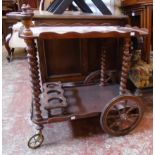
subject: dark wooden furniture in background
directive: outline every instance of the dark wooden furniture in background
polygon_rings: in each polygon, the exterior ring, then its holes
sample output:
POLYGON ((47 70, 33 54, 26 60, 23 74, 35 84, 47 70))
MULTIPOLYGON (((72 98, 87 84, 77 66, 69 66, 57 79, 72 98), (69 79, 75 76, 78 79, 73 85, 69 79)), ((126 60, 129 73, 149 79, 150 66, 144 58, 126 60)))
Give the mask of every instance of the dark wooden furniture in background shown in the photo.
POLYGON ((34 9, 38 9, 39 7, 39 0, 17 0, 15 4, 15 0, 3 0, 2 3, 2 28, 3 38, 7 38, 5 37, 10 33, 11 33, 12 30, 8 27, 10 27, 14 24, 17 23, 18 20, 14 19, 9 19, 6 17, 6 13, 14 11, 20 11, 20 9, 23 3, 24 4, 28 4, 34 9))
MULTIPOLYGON (((128 74, 130 57, 130 42, 131 37, 138 37, 141 35, 147 35, 147 32, 137 29, 127 27, 111 26, 72 26, 72 28, 69 26, 54 27, 44 26, 30 28, 32 18, 33 14, 28 13, 24 11, 23 14, 12 13, 7 15, 10 17, 20 19, 21 19, 25 27, 20 33, 20 37, 24 39, 27 45, 28 59, 30 69, 32 93, 32 111, 31 115, 32 121, 36 124, 36 128, 39 132, 30 138, 28 145, 30 148, 34 149, 40 146, 44 139, 42 131, 44 124, 63 121, 81 119, 95 116, 99 116, 101 125, 104 131, 115 136, 124 135, 133 130, 139 123, 143 114, 143 104, 138 97, 126 94, 126 86, 128 74), (52 73, 48 74, 48 63, 51 67, 54 60, 52 59, 53 55, 46 57, 46 54, 53 53, 45 48, 47 40, 59 40, 63 39, 68 40, 73 39, 83 40, 88 39, 100 39, 104 41, 111 38, 124 39, 122 56, 123 56, 121 79, 120 77, 120 85, 115 84, 110 86, 106 86, 106 69, 105 58, 109 52, 104 44, 100 47, 100 54, 99 58, 101 58, 100 71, 101 76, 99 84, 89 86, 86 84, 82 84, 80 88, 78 84, 75 85, 58 82, 49 82, 48 79, 52 73), (42 98, 43 102, 40 101, 41 94, 43 94, 42 98), (109 117, 116 118, 109 121, 109 117), (35 38, 37 41, 38 47, 36 47, 35 38), (59 110, 56 114, 53 110, 59 110), (42 77, 42 82, 39 81, 42 77), (36 50, 41 48, 41 50, 36 50)), ((64 57, 67 51, 62 50, 61 48, 64 57)), ((74 46, 73 53, 78 53, 74 46)), ((59 63, 63 64, 60 58, 59 63)), ((62 56, 60 55, 57 59, 58 59, 62 56)), ((85 51, 85 45, 83 51, 85 51)), ((99 51, 94 51, 98 53, 99 51)), ((89 54, 88 50, 87 54, 89 54)))
POLYGON ((12 28, 11 28, 13 24, 17 23, 19 21, 16 19, 9 19, 5 16, 2 16, 2 32, 4 40, 5 40, 6 36, 11 33, 12 33, 12 28))
POLYGON ((128 15, 130 20, 130 25, 135 26, 137 26, 143 28, 147 28, 149 31, 149 35, 147 40, 145 40, 144 49, 145 53, 149 53, 147 55, 147 62, 149 62, 150 56, 150 50, 153 50, 153 0, 124 0, 122 3, 122 7, 124 14, 128 15))
POLYGON ((5 17, 6 13, 14 11, 17 11, 18 9, 18 7, 14 0, 2 0, 2 29, 3 37, 5 38, 7 35, 8 34, 11 32, 11 29, 8 28, 17 22, 17 21, 16 19, 12 19, 8 20, 6 16, 5 17))
POLYGON ((40 12, 36 10, 34 10, 34 15, 33 20, 35 21, 36 25, 47 25, 51 26, 58 25, 69 25, 67 26, 74 24, 81 24, 85 25, 90 24, 98 25, 105 24, 114 25, 118 25, 122 26, 126 24, 128 24, 128 17, 124 15, 119 16, 117 15, 105 15, 107 16, 95 14, 90 14, 79 12, 73 12, 67 11, 63 14, 59 15, 54 15, 47 11, 42 11, 40 12))
POLYGON ((26 5, 28 4, 32 7, 30 8, 36 9, 40 8, 39 7, 40 0, 17 0, 18 10, 20 10, 23 4, 27 4, 26 5))
POLYGON ((13 11, 17 11, 18 7, 14 0, 2 0, 2 15, 4 15, 9 12, 13 11))

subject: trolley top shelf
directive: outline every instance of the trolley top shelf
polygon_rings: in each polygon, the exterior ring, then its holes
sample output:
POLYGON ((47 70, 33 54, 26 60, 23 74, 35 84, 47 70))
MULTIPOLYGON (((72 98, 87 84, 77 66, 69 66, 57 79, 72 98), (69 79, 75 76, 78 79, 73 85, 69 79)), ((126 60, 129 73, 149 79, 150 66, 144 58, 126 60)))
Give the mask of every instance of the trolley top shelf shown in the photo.
POLYGON ((119 37, 126 37, 135 36, 139 35, 144 36, 148 35, 148 31, 144 29, 140 29, 136 27, 129 27, 111 26, 38 26, 34 27, 30 27, 30 30, 32 34, 27 36, 23 33, 23 31, 20 32, 20 37, 27 38, 34 38, 51 39, 76 38, 100 38, 119 37))
MULTIPOLYGON (((47 26, 43 26, 39 27, 31 27, 31 30, 33 34, 33 37, 37 37, 40 36, 41 33, 46 33, 48 32, 53 33, 52 37, 57 37, 57 35, 62 35, 72 33, 72 37, 76 36, 81 37, 84 35, 86 37, 90 37, 92 33, 96 33, 97 36, 95 37, 100 37, 97 35, 101 34, 104 35, 108 33, 118 33, 121 37, 121 35, 125 35, 129 34, 129 35, 133 36, 137 35, 134 33, 137 33, 141 35, 147 35, 147 31, 144 31, 144 30, 132 27, 128 27, 112 26, 55 26, 51 27, 47 26), (88 35, 86 36, 86 34, 89 34, 89 36, 88 35)), ((65 37, 67 35, 63 36, 65 37)), ((104 37, 103 35, 102 37, 104 37)))

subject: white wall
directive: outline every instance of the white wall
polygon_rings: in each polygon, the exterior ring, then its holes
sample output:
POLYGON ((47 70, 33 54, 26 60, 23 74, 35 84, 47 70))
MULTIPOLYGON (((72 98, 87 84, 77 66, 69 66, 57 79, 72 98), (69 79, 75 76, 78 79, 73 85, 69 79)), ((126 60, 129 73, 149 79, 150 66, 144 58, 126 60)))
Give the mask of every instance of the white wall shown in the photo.
MULTIPOLYGON (((119 8, 121 4, 121 0, 102 0, 112 13, 114 15, 121 15, 120 9, 119 8)), ((91 0, 84 0, 88 3, 86 4, 89 4, 90 8, 94 11, 92 12, 100 13, 100 12, 96 7, 91 0)))
MULTIPOLYGON (((119 9, 119 8, 121 4, 121 0, 102 0, 112 13, 114 15, 121 15, 121 13, 119 9)), ((85 0, 89 5, 93 12, 101 14, 97 7, 95 6, 91 0, 85 0)), ((45 8, 47 8, 50 3, 50 1, 54 1, 52 0, 45 0, 45 8)), ((42 1, 44 0, 40 0, 42 1)))

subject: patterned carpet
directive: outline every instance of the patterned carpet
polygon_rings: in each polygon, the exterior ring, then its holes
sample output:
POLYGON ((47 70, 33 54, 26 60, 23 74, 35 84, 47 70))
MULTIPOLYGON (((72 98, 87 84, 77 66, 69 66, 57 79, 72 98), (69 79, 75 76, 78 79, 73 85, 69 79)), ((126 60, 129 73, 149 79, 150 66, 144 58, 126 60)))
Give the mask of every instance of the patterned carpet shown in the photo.
POLYGON ((152 108, 152 93, 145 94, 143 98, 145 105, 145 112, 143 120, 140 124, 133 132, 128 135, 119 137, 113 137, 106 134, 101 130, 99 123, 98 118, 89 119, 77 121, 69 122, 65 122, 50 124, 45 126, 43 132, 45 139, 41 147, 35 150, 32 150, 27 147, 27 141, 35 132, 34 126, 30 120, 30 114, 31 92, 29 80, 29 74, 27 61, 24 57, 24 52, 20 49, 16 49, 13 62, 9 63, 5 60, 6 54, 5 48, 3 46, 3 62, 2 66, 3 76, 2 74, 3 82, 3 94, 2 103, 3 117, 2 121, 3 125, 2 129, 3 131, 3 155, 69 155, 141 155, 152 155, 153 144, 152 140, 153 134, 152 119, 153 121, 152 108))

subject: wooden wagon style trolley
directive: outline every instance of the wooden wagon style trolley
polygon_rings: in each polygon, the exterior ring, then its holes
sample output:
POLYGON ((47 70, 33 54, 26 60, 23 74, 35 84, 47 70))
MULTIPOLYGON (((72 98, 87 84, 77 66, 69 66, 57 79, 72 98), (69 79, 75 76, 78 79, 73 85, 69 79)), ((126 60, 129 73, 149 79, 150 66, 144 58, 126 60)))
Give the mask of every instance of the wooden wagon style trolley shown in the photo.
POLYGON ((64 26, 56 26, 58 27, 46 26, 30 27, 33 15, 31 12, 23 12, 21 13, 11 13, 7 15, 11 18, 17 18, 21 20, 24 26, 20 33, 20 37, 24 39, 27 45, 28 59, 30 70, 32 89, 32 103, 31 116, 32 120, 37 126, 38 133, 31 137, 28 143, 29 147, 34 149, 39 147, 42 143, 44 139, 42 131, 44 124, 63 121, 80 119, 89 117, 100 116, 100 124, 104 131, 111 135, 118 136, 127 134, 135 128, 139 123, 143 115, 143 104, 139 97, 133 95, 128 91, 126 89, 126 85, 128 76, 129 64, 131 56, 130 50, 132 37, 145 37, 148 33, 143 29, 131 27, 107 26, 70 26, 72 27, 64 26), (90 74, 85 78, 84 82, 74 83, 53 82, 49 82, 47 73, 45 68, 40 67, 44 64, 46 67, 46 60, 44 54, 37 50, 37 47, 42 48, 44 47, 44 40, 55 39, 75 39, 73 38, 84 39, 97 38, 104 41, 105 39, 116 38, 120 38, 124 40, 124 43, 122 57, 122 68, 120 80, 120 84, 108 84, 107 81, 111 77, 107 75, 106 64, 106 48, 103 43, 101 50, 101 60, 100 71, 90 74), (90 80, 94 79, 97 75, 99 78, 99 83, 90 84, 90 80))

